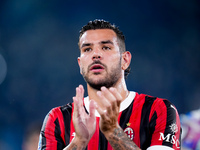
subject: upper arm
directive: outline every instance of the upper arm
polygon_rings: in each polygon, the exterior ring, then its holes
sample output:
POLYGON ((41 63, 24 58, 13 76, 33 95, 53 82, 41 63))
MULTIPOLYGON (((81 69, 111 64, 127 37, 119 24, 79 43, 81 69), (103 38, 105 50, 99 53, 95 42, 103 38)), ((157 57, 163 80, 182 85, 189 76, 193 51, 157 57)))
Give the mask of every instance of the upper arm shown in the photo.
POLYGON ((154 112, 152 112, 152 116, 150 122, 151 129, 153 129, 152 137, 151 142, 151 146, 159 145, 163 146, 167 146, 167 147, 179 150, 180 149, 181 141, 181 132, 180 121, 178 113, 176 109, 169 101, 165 100, 161 100, 161 101, 156 102, 153 107, 155 107, 154 112))
POLYGON ((58 108, 54 109, 52 109, 46 116, 44 120, 43 125, 41 130, 39 142, 38 149, 41 150, 46 149, 44 150, 56 149, 54 150, 62 149, 66 146, 65 145, 61 130, 62 123, 59 118, 60 117, 62 117, 62 114, 57 110, 58 108))

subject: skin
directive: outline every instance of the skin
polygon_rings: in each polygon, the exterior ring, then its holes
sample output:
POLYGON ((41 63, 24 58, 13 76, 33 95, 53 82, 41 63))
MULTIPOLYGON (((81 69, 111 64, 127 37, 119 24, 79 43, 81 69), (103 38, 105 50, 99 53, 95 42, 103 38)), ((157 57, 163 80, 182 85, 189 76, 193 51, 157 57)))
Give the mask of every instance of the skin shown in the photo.
POLYGON ((90 115, 86 114, 83 104, 82 100, 84 96, 84 90, 82 85, 76 88, 76 95, 77 96, 73 97, 74 105, 73 122, 75 129, 76 135, 72 142, 64 149, 85 149, 96 129, 95 109, 99 112, 100 116, 100 120, 99 125, 101 132, 104 134, 108 141, 115 150, 132 150, 139 149, 135 143, 129 139, 127 135, 122 130, 118 123, 118 116, 120 107, 120 103, 127 97, 129 92, 127 89, 124 77, 124 73, 125 69, 129 66, 131 59, 131 54, 127 51, 121 54, 119 49, 119 45, 117 41, 117 37, 114 31, 109 29, 98 29, 94 30, 89 30, 84 33, 80 39, 79 43, 80 49, 80 56, 78 59, 78 63, 80 67, 80 72, 83 76, 83 77, 91 82, 95 85, 101 84, 103 82, 107 82, 113 79, 112 74, 114 71, 118 75, 114 77, 117 79, 111 87, 107 86, 103 86, 99 89, 92 86, 87 82, 87 90, 90 101, 89 109, 90 115), (100 61, 101 65, 100 69, 92 69, 94 65, 90 65, 96 61, 100 61))

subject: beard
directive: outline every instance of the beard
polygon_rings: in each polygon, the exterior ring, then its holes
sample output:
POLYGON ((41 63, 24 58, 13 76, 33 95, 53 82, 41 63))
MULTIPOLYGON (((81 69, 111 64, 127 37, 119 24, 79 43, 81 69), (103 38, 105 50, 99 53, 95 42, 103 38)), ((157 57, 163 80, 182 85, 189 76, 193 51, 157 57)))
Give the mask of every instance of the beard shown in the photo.
MULTIPOLYGON (((102 86, 105 86, 107 88, 113 87, 117 82, 120 79, 121 75, 121 58, 118 64, 113 66, 110 70, 109 72, 107 66, 103 64, 98 60, 94 62, 90 65, 89 65, 87 69, 87 73, 85 72, 83 68, 82 69, 82 74, 85 81, 93 88, 97 90, 100 90, 102 86), (96 80, 95 80, 91 77, 89 77, 89 69, 90 71, 89 67, 95 64, 99 64, 103 66, 105 70, 106 74, 105 76, 100 79, 96 80)), ((102 73, 94 73, 94 75, 98 75, 97 76, 102 73)))

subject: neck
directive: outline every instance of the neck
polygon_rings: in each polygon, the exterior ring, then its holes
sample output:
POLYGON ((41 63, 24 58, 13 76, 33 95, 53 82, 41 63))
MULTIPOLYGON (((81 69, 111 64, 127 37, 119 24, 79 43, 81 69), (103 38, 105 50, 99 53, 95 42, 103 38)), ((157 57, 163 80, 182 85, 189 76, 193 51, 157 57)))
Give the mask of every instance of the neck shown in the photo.
MULTIPOLYGON (((127 87, 125 81, 125 79, 124 78, 120 78, 116 84, 115 84, 114 88, 116 88, 121 95, 123 99, 124 100, 125 100, 129 93, 128 89, 127 91, 127 87)), ((100 100, 97 94, 97 91, 99 91, 93 88, 88 84, 87 85, 88 94, 90 101, 91 99, 97 102, 97 104, 103 107, 102 105, 101 98, 100 100)))

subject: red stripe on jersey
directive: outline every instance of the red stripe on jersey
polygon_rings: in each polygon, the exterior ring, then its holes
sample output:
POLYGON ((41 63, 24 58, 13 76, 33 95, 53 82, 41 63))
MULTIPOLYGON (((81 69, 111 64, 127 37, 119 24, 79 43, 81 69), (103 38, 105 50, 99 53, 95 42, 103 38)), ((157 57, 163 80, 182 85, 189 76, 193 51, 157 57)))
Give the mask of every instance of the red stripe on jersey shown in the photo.
POLYGON ((65 145, 66 145, 65 136, 65 127, 63 117, 61 110, 62 109, 58 109, 58 112, 55 112, 58 114, 55 116, 58 116, 58 120, 60 125, 61 135, 60 135, 62 139, 63 140, 65 145))
POLYGON ((88 150, 98 150, 99 144, 99 119, 101 118, 97 117, 96 118, 96 130, 94 134, 88 144, 88 150))
POLYGON ((151 118, 155 111, 156 111, 157 116, 155 128, 154 132, 152 136, 152 139, 151 146, 154 145, 162 145, 163 141, 163 139, 160 139, 160 133, 164 133, 166 128, 167 114, 167 109, 165 104, 162 99, 158 98, 154 101, 154 102, 152 106, 152 108, 150 114, 150 121, 151 119, 151 118), (154 107, 157 106, 157 108, 154 107))
POLYGON ((118 116, 118 124, 119 124, 122 113, 121 111, 118 116))
POLYGON ((180 119, 177 111, 176 109, 176 124, 178 128, 178 131, 175 135, 176 137, 180 137, 178 140, 178 142, 176 139, 176 142, 173 146, 174 149, 177 150, 175 149, 179 150, 181 145, 180 140, 181 142, 181 136, 180 136, 181 132, 181 129, 178 127, 181 127, 180 123, 180 119))
POLYGON ((75 130, 73 124, 73 117, 74 107, 74 103, 72 103, 72 111, 71 115, 70 128, 70 144, 75 135, 75 130))
MULTIPOLYGON (((46 143, 46 149, 44 150, 57 149, 57 141, 54 135, 55 131, 55 126, 54 122, 56 118, 55 119, 53 115, 51 115, 55 112, 51 112, 53 113, 50 113, 48 119, 46 123, 46 127, 44 133, 45 133, 46 143)), ((56 109, 51 110, 53 111, 56 111, 57 107, 56 109)))
POLYGON ((108 141, 107 148, 107 150, 113 150, 112 147, 108 141))
POLYGON ((145 101, 145 96, 144 94, 140 94, 140 96, 137 92, 133 103, 132 114, 129 120, 130 123, 131 121, 130 128, 132 128, 134 131, 134 136, 133 140, 135 144, 139 147, 140 147, 140 131, 139 133, 140 129, 141 117, 141 112, 143 105, 145 101))

